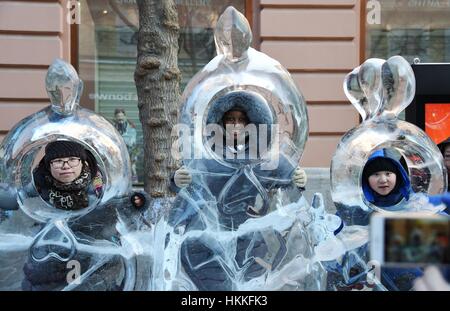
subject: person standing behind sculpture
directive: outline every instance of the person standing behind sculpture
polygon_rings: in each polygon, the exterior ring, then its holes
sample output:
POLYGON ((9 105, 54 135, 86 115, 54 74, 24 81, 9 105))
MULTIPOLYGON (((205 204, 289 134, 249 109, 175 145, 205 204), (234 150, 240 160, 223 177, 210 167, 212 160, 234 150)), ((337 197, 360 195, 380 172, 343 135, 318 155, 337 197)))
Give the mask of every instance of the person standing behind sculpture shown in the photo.
POLYGON ((138 181, 136 170, 137 153, 136 138, 137 135, 136 131, 136 127, 134 123, 127 118, 125 110, 122 108, 116 108, 114 112, 114 118, 113 123, 115 127, 122 136, 124 140, 128 150, 130 156, 132 171, 132 179, 134 183, 138 181))
MULTIPOLYGON (((450 174, 449 176, 450 168, 450 137, 445 140, 446 141, 441 142, 438 146, 444 158, 444 162, 447 169, 447 175, 448 181, 450 180, 450 174)), ((450 182, 449 181, 448 183, 448 186, 447 191, 450 191, 450 182)))

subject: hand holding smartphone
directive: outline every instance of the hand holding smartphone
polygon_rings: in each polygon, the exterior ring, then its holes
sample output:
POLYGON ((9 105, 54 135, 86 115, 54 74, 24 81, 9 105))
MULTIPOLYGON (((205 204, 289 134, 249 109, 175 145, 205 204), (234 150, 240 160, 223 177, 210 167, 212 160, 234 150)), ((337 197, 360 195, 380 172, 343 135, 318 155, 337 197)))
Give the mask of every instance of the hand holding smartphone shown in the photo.
POLYGON ((400 267, 423 266, 432 264, 437 265, 450 265, 450 249, 449 245, 450 229, 450 219, 442 216, 434 216, 414 214, 415 215, 388 215, 377 214, 372 216, 370 228, 370 254, 371 260, 378 262, 380 266, 391 266, 400 267))

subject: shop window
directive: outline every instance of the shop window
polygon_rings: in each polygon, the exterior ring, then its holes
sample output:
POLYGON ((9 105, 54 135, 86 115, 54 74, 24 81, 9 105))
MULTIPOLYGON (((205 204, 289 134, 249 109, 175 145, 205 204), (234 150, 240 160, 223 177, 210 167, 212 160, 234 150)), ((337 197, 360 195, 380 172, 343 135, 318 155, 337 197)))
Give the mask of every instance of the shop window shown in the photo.
MULTIPOLYGON (((375 57, 386 59, 395 55, 400 55, 404 57, 412 63, 415 58, 420 58, 421 62, 450 62, 450 1, 446 0, 379 0, 381 10, 379 13, 379 25, 374 19, 371 23, 367 23, 366 48, 366 58, 375 57)), ((368 13, 373 13, 372 9, 368 13)))
MULTIPOLYGON (((450 62, 450 1, 446 0, 378 0, 380 11, 376 12, 379 7, 371 6, 368 9, 369 17, 379 17, 379 19, 375 18, 368 18, 366 26, 366 58, 373 58, 373 57, 386 59, 395 55, 400 55, 404 57, 412 64, 417 57, 423 63, 439 63, 450 62)), ((402 112, 400 118, 404 119, 406 113, 402 112)))

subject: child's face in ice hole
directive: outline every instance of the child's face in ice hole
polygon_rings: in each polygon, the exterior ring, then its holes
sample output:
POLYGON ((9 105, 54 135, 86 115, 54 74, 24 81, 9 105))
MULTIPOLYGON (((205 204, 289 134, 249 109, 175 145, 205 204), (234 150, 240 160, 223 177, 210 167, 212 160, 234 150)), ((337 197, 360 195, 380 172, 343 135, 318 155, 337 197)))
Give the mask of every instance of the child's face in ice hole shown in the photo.
POLYGON ((237 139, 242 130, 249 124, 248 118, 246 114, 244 112, 237 110, 231 110, 227 112, 226 112, 223 117, 223 126, 225 127, 226 133, 227 136, 231 136, 235 139, 237 139))
POLYGON ((379 171, 369 176, 368 183, 369 181, 369 186, 377 193, 384 196, 388 195, 394 188, 396 184, 396 174, 392 172, 388 171, 379 171))
POLYGON ((68 157, 66 158, 56 158, 50 162, 50 171, 52 176, 58 181, 65 184, 71 183, 81 175, 82 167, 82 162, 80 158, 74 157, 68 157))

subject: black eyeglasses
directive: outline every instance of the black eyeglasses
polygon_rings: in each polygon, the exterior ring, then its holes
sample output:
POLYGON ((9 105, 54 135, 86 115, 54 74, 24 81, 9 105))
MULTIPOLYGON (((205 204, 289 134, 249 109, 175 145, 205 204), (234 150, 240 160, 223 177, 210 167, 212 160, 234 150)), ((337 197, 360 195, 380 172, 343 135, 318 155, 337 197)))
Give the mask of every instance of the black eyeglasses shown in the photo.
POLYGON ((64 167, 65 163, 66 163, 72 168, 76 167, 80 164, 81 160, 80 158, 72 157, 67 160, 57 159, 50 162, 52 168, 56 169, 60 169, 64 167))

